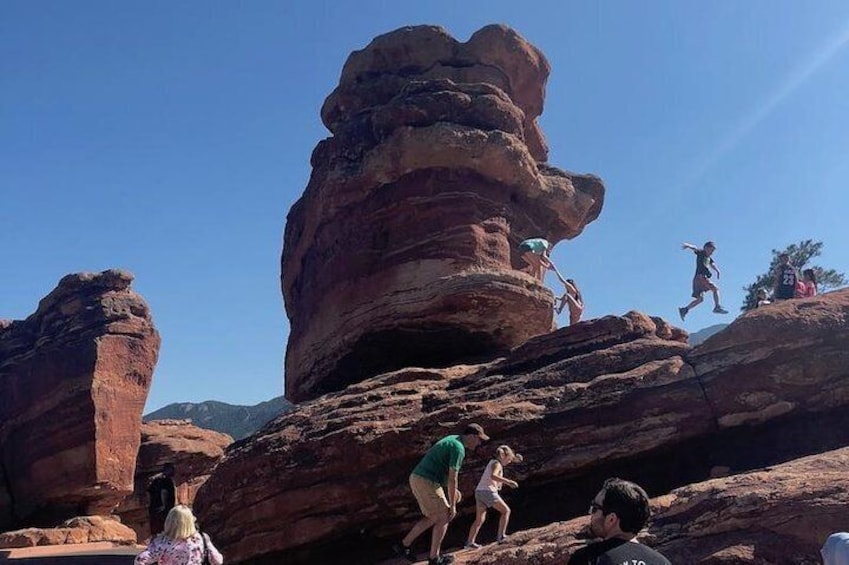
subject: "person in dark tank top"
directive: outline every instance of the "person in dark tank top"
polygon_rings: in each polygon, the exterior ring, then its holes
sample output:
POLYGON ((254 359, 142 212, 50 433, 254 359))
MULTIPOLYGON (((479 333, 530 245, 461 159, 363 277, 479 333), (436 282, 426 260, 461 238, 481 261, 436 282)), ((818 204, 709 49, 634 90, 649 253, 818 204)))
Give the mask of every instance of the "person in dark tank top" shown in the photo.
POLYGON ((789 254, 783 253, 779 255, 779 263, 775 270, 775 282, 774 299, 779 300, 791 299, 795 297, 797 284, 799 278, 797 269, 790 261, 789 254))

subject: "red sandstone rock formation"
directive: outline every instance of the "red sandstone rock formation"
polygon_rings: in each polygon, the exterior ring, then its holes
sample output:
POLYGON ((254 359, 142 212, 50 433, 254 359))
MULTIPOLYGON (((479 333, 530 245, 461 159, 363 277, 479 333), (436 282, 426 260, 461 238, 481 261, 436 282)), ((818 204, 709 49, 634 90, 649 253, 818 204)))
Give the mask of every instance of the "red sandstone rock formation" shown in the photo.
POLYGON ((27 319, 0 327, 0 515, 0 530, 29 525, 51 525, 70 517, 87 514, 107 514, 132 491, 133 473, 139 443, 141 418, 160 342, 144 300, 130 289, 132 275, 112 269, 98 274, 85 273, 65 276, 54 291, 40 301, 37 311, 27 319))
POLYGON ((80 544, 100 542, 111 542, 126 545, 136 544, 136 536, 134 531, 113 517, 93 516, 86 516, 73 518, 64 522, 60 527, 47 529, 35 528, 28 528, 4 533, 0 533, 0 549, 53 545, 80 544))
POLYGON ((149 535, 147 487, 152 477, 161 470, 165 462, 173 462, 176 467, 174 479, 177 490, 177 502, 191 505, 200 486, 208 479, 209 475, 222 456, 226 447, 234 441, 228 435, 194 426, 188 420, 159 420, 141 424, 141 439, 135 475, 135 487, 132 495, 123 501, 116 511, 122 521, 134 530, 140 540, 145 540, 149 535))
MULTIPOLYGON (((653 519, 648 530, 641 537, 642 541, 661 551, 674 563, 698 565, 815 565, 821 563, 818 551, 829 533, 846 530, 845 510, 849 502, 849 447, 764 469, 686 486, 653 500, 653 519)), ((525 565, 532 557, 534 565, 563 565, 573 551, 585 543, 576 539, 576 534, 587 525, 587 517, 513 534, 505 544, 492 545, 481 550, 456 553, 458 565, 525 565)))
MULTIPOLYGON (((380 375, 303 405, 266 427, 263 432, 231 448, 196 500, 195 507, 231 560, 247 563, 280 558, 289 563, 312 563, 345 555, 349 563, 374 563, 415 518, 417 511, 405 478, 430 443, 469 420, 481 422, 497 443, 510 443, 526 454, 525 462, 511 468, 522 488, 510 493, 514 528, 531 527, 582 514, 604 477, 618 475, 638 481, 655 495, 707 478, 714 467, 725 466, 736 473, 849 444, 849 418, 838 394, 813 396, 812 389, 835 390, 849 386, 849 290, 800 301, 788 302, 742 316, 726 331, 738 337, 732 345, 722 333, 695 349, 685 346, 683 332, 638 313, 583 323, 533 339, 503 359, 440 370, 408 369, 380 375), (745 397, 720 401, 710 391, 730 387, 752 378, 752 390, 770 390, 769 404, 794 405, 794 411, 763 411, 758 419, 734 417, 745 397), (805 355, 785 355, 798 341, 806 344, 805 355), (785 376, 804 374, 804 386, 787 381, 785 376), (753 362, 758 363, 757 379, 750 376, 753 362)), ((486 460, 486 451, 469 455, 461 476, 461 489, 469 495, 486 460)), ((449 531, 449 544, 465 534, 473 504, 466 502, 463 517, 449 531)))
POLYGON ((419 26, 388 33, 349 57, 337 87, 324 104, 321 117, 333 136, 319 143, 312 156, 313 173, 308 187, 288 215, 282 264, 282 286, 291 326, 286 358, 286 393, 295 402, 342 388, 377 373, 408 366, 439 367, 506 350, 552 329, 552 293, 518 269, 517 245, 524 238, 542 236, 554 242, 577 235, 600 214, 605 190, 599 178, 565 172, 547 165, 545 142, 535 120, 542 110, 549 65, 541 53, 509 28, 488 25, 462 44, 437 27, 419 26))

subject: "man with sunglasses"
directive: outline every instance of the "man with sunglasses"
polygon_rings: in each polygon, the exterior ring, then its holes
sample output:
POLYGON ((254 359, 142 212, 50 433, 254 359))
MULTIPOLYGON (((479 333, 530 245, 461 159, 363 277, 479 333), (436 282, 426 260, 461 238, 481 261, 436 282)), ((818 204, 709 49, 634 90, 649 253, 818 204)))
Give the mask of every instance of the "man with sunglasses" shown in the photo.
POLYGON ((571 556, 568 565, 629 565, 633 564, 650 565, 671 565, 670 561, 660 553, 636 541, 636 536, 646 525, 650 516, 649 501, 646 492, 637 484, 617 478, 612 478, 607 480, 591 504, 589 529, 593 536, 602 540, 580 549, 571 556))

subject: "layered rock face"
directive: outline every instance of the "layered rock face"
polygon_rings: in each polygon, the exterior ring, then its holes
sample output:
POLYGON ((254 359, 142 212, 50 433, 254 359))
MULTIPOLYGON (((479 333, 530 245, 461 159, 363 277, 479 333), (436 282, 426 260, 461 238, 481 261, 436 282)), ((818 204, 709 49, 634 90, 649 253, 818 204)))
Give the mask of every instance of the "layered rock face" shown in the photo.
MULTIPOLYGON (((514 529, 538 526, 586 513, 586 505, 608 475, 634 479, 656 495, 707 479, 717 466, 735 473, 849 445, 849 417, 840 391, 849 387, 849 290, 810 299, 787 302, 745 314, 726 330, 694 349, 688 348, 683 332, 639 313, 586 322, 533 339, 503 358, 476 365, 459 365, 445 369, 407 369, 381 375, 305 404, 267 426, 261 433, 231 447, 196 499, 195 507, 230 560, 240 563, 316 563, 343 557, 350 563, 376 563, 415 520, 418 511, 407 486, 406 477, 431 442, 473 420, 483 424, 494 444, 467 456, 459 484, 468 499, 494 446, 506 442, 525 454, 525 462, 509 468, 522 487, 508 494, 514 529)), ((474 506, 469 500, 461 510, 467 516, 452 524, 447 544, 460 543, 474 506)), ((680 510, 670 513, 667 522, 658 522, 668 533, 701 515, 680 510)), ((721 538, 740 543, 751 522, 717 521, 729 529, 721 538)), ((816 535, 832 525, 822 521, 816 535)), ((696 505, 695 497, 680 508, 696 505)))
POLYGON ((291 328, 286 357, 286 394, 290 400, 303 401, 382 372, 408 366, 439 367, 507 350, 552 329, 552 293, 518 268, 521 264, 517 247, 522 239, 541 236, 555 242, 578 235, 600 213, 605 189, 597 177, 569 173, 547 165, 547 147, 536 121, 542 110, 549 65, 541 53, 509 28, 488 25, 462 44, 437 27, 424 26, 401 29, 380 37, 348 58, 338 86, 322 107, 322 119, 334 136, 320 142, 312 156, 313 173, 304 194, 288 214, 282 263, 282 285, 291 328))
POLYGON ((80 515, 108 514, 131 491, 140 435, 141 416, 161 342, 144 300, 130 288, 132 275, 112 269, 98 274, 85 273, 66 276, 40 303, 36 312, 25 320, 12 322, 0 328, 0 477, 0 530, 29 525, 54 525, 61 520, 80 515))
MULTIPOLYGON (((710 565, 820 565, 819 550, 826 537, 832 532, 845 530, 845 509, 849 503, 849 449, 844 448, 757 471, 689 485, 652 500, 653 521, 640 540, 661 551, 672 563, 710 565)), ((534 565, 559 565, 566 563, 571 553, 587 541, 577 539, 588 523, 587 516, 511 535, 506 543, 490 546, 481 550, 457 553, 457 565, 525 565, 532 555, 534 565)))
POLYGON ((188 420, 160 420, 144 423, 141 427, 141 440, 135 474, 133 495, 123 501, 116 511, 122 522, 134 530, 139 540, 145 540, 150 536, 147 509, 149 504, 147 489, 153 476, 161 471, 165 463, 174 463, 176 469, 174 479, 178 503, 191 505, 199 488, 208 478, 213 469, 223 455, 224 449, 234 441, 228 435, 194 426, 188 420))

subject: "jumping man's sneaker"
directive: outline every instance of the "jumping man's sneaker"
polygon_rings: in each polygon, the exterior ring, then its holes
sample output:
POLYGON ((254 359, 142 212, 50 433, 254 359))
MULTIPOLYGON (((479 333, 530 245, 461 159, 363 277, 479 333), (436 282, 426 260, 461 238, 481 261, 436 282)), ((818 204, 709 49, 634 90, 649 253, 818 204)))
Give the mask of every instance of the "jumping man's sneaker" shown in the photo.
POLYGON ((728 314, 728 311, 727 311, 720 306, 716 306, 713 310, 714 313, 721 314, 728 314))
POLYGON ((685 318, 688 312, 688 310, 686 307, 682 307, 678 309, 681 320, 684 321, 685 318))
POLYGON ((414 557, 411 551, 411 548, 403 546, 403 543, 398 543, 392 546, 393 552, 398 556, 406 559, 411 563, 415 561, 414 557))
POLYGON ((482 545, 474 542, 470 543, 466 543, 464 546, 465 549, 477 549, 482 547, 482 545))

